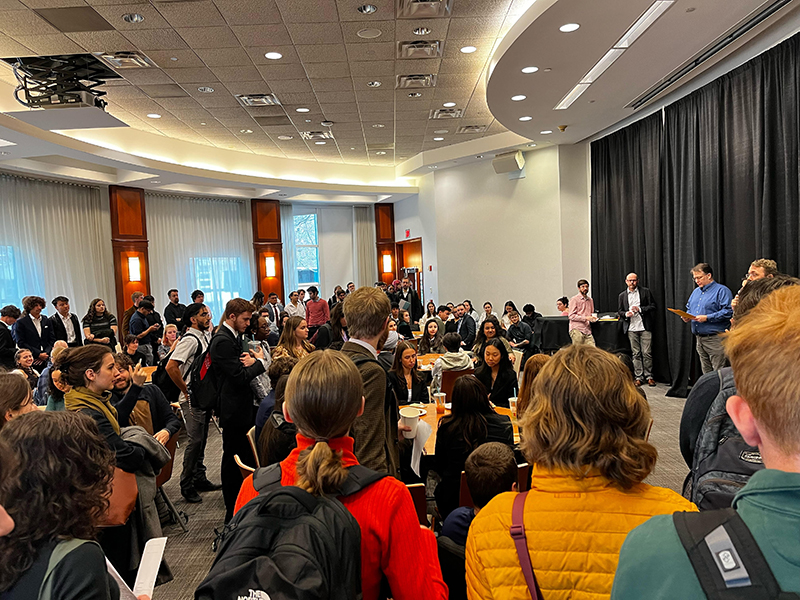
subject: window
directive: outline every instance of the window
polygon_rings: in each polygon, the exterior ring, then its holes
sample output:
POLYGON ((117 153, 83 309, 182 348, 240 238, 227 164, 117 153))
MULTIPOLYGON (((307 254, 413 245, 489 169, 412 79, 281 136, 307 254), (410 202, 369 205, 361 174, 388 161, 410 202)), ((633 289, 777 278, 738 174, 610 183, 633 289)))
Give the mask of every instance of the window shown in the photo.
POLYGON ((210 309, 215 319, 222 315, 226 303, 233 298, 240 297, 240 290, 246 289, 246 281, 242 281, 242 267, 240 257, 195 257, 190 260, 190 271, 192 276, 194 289, 198 289, 204 291, 204 302, 210 309))
MULTIPOLYGON (((22 275, 24 271, 20 262, 21 257, 13 246, 0 245, 0 307, 12 304, 19 306, 22 297, 28 295, 39 295, 44 296, 44 291, 39 284, 38 273, 33 273, 33 279, 27 283, 22 275)), ((33 271, 38 271, 35 265, 33 271)))
POLYGON ((298 287, 306 288, 312 285, 319 286, 320 282, 319 269, 319 254, 317 220, 317 214, 315 212, 306 214, 295 214, 293 218, 295 231, 295 257, 297 276, 298 287))

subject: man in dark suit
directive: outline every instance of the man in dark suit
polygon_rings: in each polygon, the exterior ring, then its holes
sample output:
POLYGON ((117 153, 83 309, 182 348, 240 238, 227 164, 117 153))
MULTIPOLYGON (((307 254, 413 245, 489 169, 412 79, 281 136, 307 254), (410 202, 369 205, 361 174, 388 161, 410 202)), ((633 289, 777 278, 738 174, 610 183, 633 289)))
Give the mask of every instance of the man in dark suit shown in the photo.
POLYGON ((168 291, 169 304, 164 308, 164 317, 167 324, 172 324, 177 326, 180 332, 183 328, 183 315, 187 307, 179 302, 179 293, 177 289, 172 289, 168 291))
POLYGON ((62 340, 66 342, 69 347, 78 347, 83 345, 80 323, 77 316, 70 312, 70 308, 69 299, 64 296, 58 296, 51 301, 56 309, 56 314, 50 317, 54 339, 53 341, 62 340))
POLYGON ((234 458, 237 454, 246 464, 255 465, 247 436, 248 430, 254 425, 255 417, 253 394, 250 388, 250 382, 267 369, 262 348, 259 344, 254 350, 243 352, 242 334, 248 327, 255 308, 250 302, 242 298, 235 298, 226 303, 224 320, 211 341, 209 351, 211 366, 219 396, 218 412, 222 429, 223 451, 221 466, 222 491, 226 509, 225 524, 232 518, 235 504, 243 479, 234 458))
POLYGON ((424 316, 424 310, 418 294, 411 286, 409 277, 404 277, 402 281, 400 290, 396 294, 397 301, 401 308, 407 310, 411 316, 411 320, 415 323, 419 321, 424 316))
POLYGON ((0 368, 7 370, 12 370, 16 367, 14 358, 17 348, 11 333, 11 328, 20 316, 20 310, 15 306, 11 305, 7 305, 0 310, 0 368))
POLYGON ((618 303, 618 314, 624 333, 628 336, 632 351, 636 386, 640 386, 645 379, 651 387, 656 385, 653 375, 651 350, 654 312, 656 307, 652 294, 649 289, 638 285, 638 277, 636 273, 629 273, 626 279, 627 289, 619 294, 618 303))
POLYGON ((456 315, 457 319, 456 324, 456 331, 462 338, 462 346, 468 350, 471 349, 475 342, 476 334, 476 324, 474 320, 467 312, 464 304, 458 304, 456 307, 456 315))
POLYGON ((23 299, 24 316, 15 323, 12 333, 19 348, 31 350, 34 360, 33 367, 39 371, 47 364, 54 341, 52 325, 47 317, 40 314, 46 306, 44 298, 36 296, 28 296, 23 299))

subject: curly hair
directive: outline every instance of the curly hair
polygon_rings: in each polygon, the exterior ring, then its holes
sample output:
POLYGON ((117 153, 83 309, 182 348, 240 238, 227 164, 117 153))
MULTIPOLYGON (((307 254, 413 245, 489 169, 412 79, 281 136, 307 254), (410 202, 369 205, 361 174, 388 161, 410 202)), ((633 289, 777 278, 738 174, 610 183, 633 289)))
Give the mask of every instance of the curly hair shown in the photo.
POLYGON ((46 302, 44 298, 37 296, 26 296, 22 301, 24 311, 26 315, 30 313, 36 306, 41 306, 42 309, 46 308, 46 302))
MULTIPOLYGON (((83 317, 82 322, 83 326, 88 326, 95 318, 97 314, 96 311, 96 307, 99 302, 103 302, 105 306, 104 300, 100 298, 94 298, 90 303, 89 308, 88 306, 87 314, 83 317)), ((113 316, 108 309, 107 304, 105 310, 103 314, 108 318, 114 317, 113 316)))
POLYGON ((0 503, 16 523, 14 531, 0 539, 0 592, 9 590, 31 566, 43 546, 59 538, 93 539, 108 508, 108 494, 114 470, 114 455, 91 418, 76 412, 43 412, 37 411, 13 420, 0 431, 0 439, 13 449, 16 461, 7 471, 0 486, 0 503))
POLYGON ((657 450, 644 439, 650 420, 650 411, 646 399, 639 394, 624 366, 613 354, 590 346, 567 346, 555 354, 543 367, 535 379, 531 401, 519 424, 525 433, 521 445, 523 454, 529 463, 566 470, 579 479, 586 476, 594 469, 622 489, 629 489, 644 480, 652 470, 657 458, 657 450))

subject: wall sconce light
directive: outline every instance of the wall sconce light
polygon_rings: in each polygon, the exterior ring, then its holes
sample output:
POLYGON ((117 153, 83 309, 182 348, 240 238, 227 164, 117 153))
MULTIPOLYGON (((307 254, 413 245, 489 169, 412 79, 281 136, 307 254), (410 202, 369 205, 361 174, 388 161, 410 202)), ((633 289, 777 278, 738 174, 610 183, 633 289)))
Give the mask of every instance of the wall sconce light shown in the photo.
POLYGON ((134 282, 141 282, 141 277, 140 260, 138 256, 128 257, 129 281, 134 282))
POLYGON ((265 257, 266 277, 276 277, 276 266, 275 257, 265 257))
POLYGON ((391 255, 389 254, 384 254, 382 258, 383 258, 383 273, 391 273, 392 271, 392 262, 391 255))

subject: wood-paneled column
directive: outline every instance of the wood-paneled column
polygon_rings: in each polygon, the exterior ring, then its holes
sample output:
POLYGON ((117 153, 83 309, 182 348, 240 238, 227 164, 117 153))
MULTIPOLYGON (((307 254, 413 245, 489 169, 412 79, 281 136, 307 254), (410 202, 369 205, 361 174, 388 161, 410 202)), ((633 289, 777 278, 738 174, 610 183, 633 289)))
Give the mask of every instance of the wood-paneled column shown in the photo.
POLYGON ((150 287, 149 263, 144 190, 139 188, 132 188, 117 186, 109 186, 109 192, 116 295, 116 315, 121 326, 122 313, 132 305, 131 294, 137 291, 148 294, 150 287))
POLYGON ((284 295, 281 225, 279 200, 252 199, 251 204, 254 248, 256 264, 257 280, 257 288, 267 296, 272 292, 277 293, 281 301, 285 304, 288 300, 284 295))

